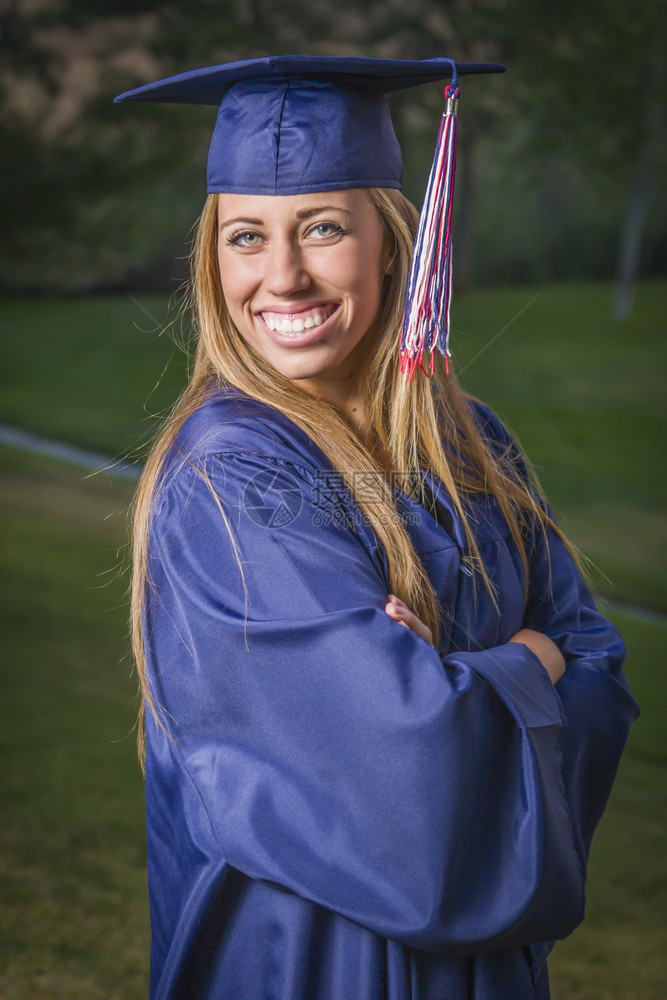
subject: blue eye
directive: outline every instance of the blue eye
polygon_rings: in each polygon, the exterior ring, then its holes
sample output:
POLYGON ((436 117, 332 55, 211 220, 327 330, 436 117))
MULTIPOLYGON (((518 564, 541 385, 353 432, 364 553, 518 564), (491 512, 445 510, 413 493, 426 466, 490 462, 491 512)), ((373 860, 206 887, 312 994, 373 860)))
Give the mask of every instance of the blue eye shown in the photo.
POLYGON ((233 234, 227 241, 229 245, 245 247, 255 247, 258 245, 261 238, 257 233, 250 231, 244 231, 233 234))
POLYGON ((337 235, 344 235, 344 230, 338 223, 332 222, 322 222, 315 225, 311 231, 318 235, 321 238, 325 239, 337 235))

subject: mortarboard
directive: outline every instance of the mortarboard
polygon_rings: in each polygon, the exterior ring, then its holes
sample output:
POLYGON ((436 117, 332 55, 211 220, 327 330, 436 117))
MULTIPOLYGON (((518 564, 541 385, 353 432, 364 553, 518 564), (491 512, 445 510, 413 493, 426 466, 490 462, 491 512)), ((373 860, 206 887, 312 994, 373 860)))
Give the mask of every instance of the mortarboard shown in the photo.
POLYGON ((426 351, 431 351, 431 371, 435 346, 449 357, 449 303, 451 295, 451 219, 456 143, 457 80, 459 75, 504 72, 505 66, 488 63, 457 63, 444 57, 418 61, 408 60, 307 56, 299 55, 252 59, 193 70, 117 95, 115 102, 134 101, 218 105, 218 111, 208 158, 208 193, 287 195, 357 187, 402 187, 402 158, 384 94, 439 80, 452 80, 445 90, 446 106, 421 217, 408 287, 401 351, 402 367, 411 377, 426 351))

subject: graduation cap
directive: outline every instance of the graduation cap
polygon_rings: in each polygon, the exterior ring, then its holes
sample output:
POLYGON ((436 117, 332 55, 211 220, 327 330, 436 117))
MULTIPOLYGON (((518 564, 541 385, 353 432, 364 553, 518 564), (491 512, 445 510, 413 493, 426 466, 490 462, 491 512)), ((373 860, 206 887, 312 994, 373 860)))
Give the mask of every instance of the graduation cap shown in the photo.
POLYGON ((281 56, 246 60, 193 70, 125 92, 114 98, 116 102, 134 101, 217 105, 218 111, 209 152, 207 172, 209 194, 223 192, 266 195, 288 195, 358 187, 402 187, 402 161, 385 94, 429 82, 446 80, 445 107, 415 245, 407 293, 401 348, 401 367, 412 378, 426 350, 431 353, 431 373, 436 347, 449 359, 449 306, 451 295, 451 218, 455 168, 458 79, 459 75, 505 72, 503 65, 486 63, 457 63, 450 59, 407 60, 306 56, 281 56))

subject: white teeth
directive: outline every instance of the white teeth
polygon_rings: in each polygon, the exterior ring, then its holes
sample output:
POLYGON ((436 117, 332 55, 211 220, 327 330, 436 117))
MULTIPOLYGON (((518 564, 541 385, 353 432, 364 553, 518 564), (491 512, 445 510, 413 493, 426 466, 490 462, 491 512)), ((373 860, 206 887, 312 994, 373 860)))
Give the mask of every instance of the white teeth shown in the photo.
POLYGON ((311 329, 321 326, 336 308, 327 308, 326 315, 319 311, 292 318, 289 318, 281 314, 267 313, 262 314, 267 327, 272 330, 287 334, 298 334, 311 329))

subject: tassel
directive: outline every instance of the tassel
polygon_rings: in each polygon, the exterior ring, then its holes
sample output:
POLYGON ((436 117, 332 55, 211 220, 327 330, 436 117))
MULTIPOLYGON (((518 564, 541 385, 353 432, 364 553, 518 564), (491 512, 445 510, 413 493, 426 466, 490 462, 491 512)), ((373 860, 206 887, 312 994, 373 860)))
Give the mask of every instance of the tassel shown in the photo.
POLYGON ((443 90, 446 104, 438 135, 434 159, 430 174, 413 253, 404 309, 401 345, 401 370, 406 376, 406 381, 414 379, 415 370, 419 367, 429 378, 433 373, 436 347, 445 357, 446 370, 449 374, 449 360, 450 308, 452 284, 452 209, 455 173, 456 151, 458 90, 456 68, 453 63, 452 83, 443 90), (422 362, 425 351, 431 352, 429 370, 425 369, 422 362))

